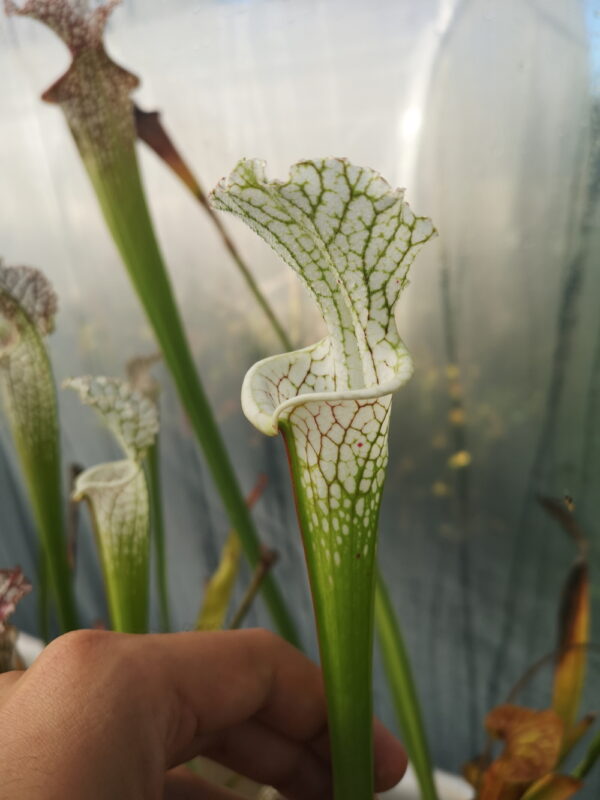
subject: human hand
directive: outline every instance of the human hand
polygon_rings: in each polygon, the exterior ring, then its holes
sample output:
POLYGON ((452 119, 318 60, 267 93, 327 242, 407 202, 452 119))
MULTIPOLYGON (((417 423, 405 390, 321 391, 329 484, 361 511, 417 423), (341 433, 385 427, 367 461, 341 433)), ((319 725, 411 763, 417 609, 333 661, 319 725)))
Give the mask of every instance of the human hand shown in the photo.
MULTIPOLYGON (((98 631, 79 631, 60 637, 51 643, 28 671, 0 674, 0 800, 230 800, 236 796, 227 790, 213 787, 188 770, 176 768, 197 755, 205 755, 257 781, 275 786, 288 800, 325 800, 332 796, 324 693, 320 670, 299 651, 269 632, 257 629, 227 632, 130 635, 98 631)), ((401 779, 407 761, 401 745, 377 720, 374 724, 375 781, 378 792, 390 788, 401 779)))

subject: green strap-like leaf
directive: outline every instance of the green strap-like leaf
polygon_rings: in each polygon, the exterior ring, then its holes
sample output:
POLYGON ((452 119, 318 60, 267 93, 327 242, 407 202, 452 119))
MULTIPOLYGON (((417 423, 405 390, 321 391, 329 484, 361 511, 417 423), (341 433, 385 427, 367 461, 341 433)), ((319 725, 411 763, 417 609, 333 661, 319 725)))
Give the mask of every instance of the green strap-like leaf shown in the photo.
POLYGON ((422 800, 438 800, 434 779, 430 752, 415 683, 408 654, 398 621, 382 576, 378 574, 376 579, 375 602, 375 622, 382 655, 383 664, 386 671, 402 739, 418 781, 422 800))
POLYGON ((371 684, 373 574, 378 516, 387 460, 387 434, 392 393, 412 375, 411 361, 399 337, 393 311, 401 290, 406 285, 408 268, 421 245, 435 234, 430 220, 413 216, 400 191, 394 190, 374 171, 349 164, 344 159, 318 159, 293 165, 288 182, 267 181, 262 161, 242 161, 211 195, 214 207, 235 213, 264 238, 298 274, 320 306, 329 335, 305 349, 265 359, 248 370, 242 389, 242 405, 248 419, 268 436, 282 431, 288 449, 318 626, 322 663, 327 686, 336 800, 372 800, 371 684))
POLYGON ((88 501, 93 519, 96 538, 101 558, 113 629, 123 632, 139 633, 147 631, 148 595, 149 528, 150 521, 148 492, 144 472, 141 466, 131 459, 96 466, 81 473, 76 480, 74 499, 88 501))
MULTIPOLYGON (((156 577, 157 581, 160 621, 162 632, 170 632, 171 626, 168 581, 167 554, 163 508, 159 436, 157 435, 154 444, 148 449, 146 461, 147 477, 151 511, 151 526, 156 577)), ((160 390, 160 384, 152 374, 151 369, 160 359, 160 354, 156 353, 148 356, 135 357, 126 364, 126 371, 131 386, 158 406, 160 390)))
POLYGON ((134 107, 137 134, 180 179, 199 203, 203 210, 207 212, 218 233, 225 248, 233 260, 255 300, 264 313, 276 335, 285 349, 293 347, 289 337, 268 300, 259 286, 251 270, 232 239, 218 217, 208 203, 206 194, 194 174, 177 149, 162 123, 160 113, 156 111, 144 111, 137 106, 134 107))
POLYGON ((41 271, 26 266, 10 267, 0 263, 0 379, 11 430, 30 496, 40 537, 47 561, 61 628, 65 631, 78 626, 65 541, 58 416, 53 375, 43 337, 53 330, 57 304, 56 294, 41 271))

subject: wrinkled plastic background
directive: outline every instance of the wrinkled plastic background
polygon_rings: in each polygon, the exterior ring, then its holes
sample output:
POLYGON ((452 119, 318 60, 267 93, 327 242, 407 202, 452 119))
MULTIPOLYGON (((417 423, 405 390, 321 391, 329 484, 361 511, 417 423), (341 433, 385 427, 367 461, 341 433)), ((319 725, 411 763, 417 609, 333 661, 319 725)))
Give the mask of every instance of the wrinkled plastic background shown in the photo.
MULTIPOLYGON (((394 185, 405 185, 412 208, 433 218, 441 237, 418 258, 398 311, 398 326, 415 359, 416 377, 394 398, 390 464, 381 520, 381 561, 411 652, 437 764, 455 771, 481 744, 483 715, 537 657, 553 649, 559 590, 574 554, 572 545, 536 504, 535 492, 572 496, 593 543, 595 611, 598 607, 597 499, 600 482, 600 293, 598 210, 593 181, 598 172, 599 3, 573 0, 470 0, 377 0, 178 0, 126 0, 111 19, 106 41, 114 58, 142 77, 139 105, 159 109, 174 139, 208 189, 243 156, 264 157, 271 177, 283 177, 290 163, 304 157, 340 154, 377 169, 394 185), (460 367, 470 466, 456 471, 447 465, 458 444, 449 419, 448 365, 460 367)), ((121 374, 127 357, 154 351, 152 337, 106 229, 60 112, 37 98, 68 64, 67 52, 53 34, 30 20, 0 18, 0 252, 9 264, 26 263, 45 269, 61 299, 58 329, 49 342, 57 379, 81 373, 121 374)), ((279 346, 205 215, 152 153, 139 149, 152 210, 199 367, 245 490, 265 471, 270 485, 255 514, 262 536, 282 553, 277 572, 309 645, 315 653, 310 606, 282 444, 257 434, 241 415, 238 390, 247 367, 279 346)), ((214 568, 229 526, 163 367, 157 368, 163 390, 162 454, 172 603, 178 628, 193 625, 205 579, 214 568)), ((290 271, 239 222, 227 219, 226 224, 297 345, 309 344, 322 334, 321 320, 290 271)), ((20 564, 35 577, 35 535, 10 439, 0 417, 0 564, 20 564)), ((108 435, 74 396, 60 392, 64 461, 91 465, 118 455, 108 435)), ((86 624, 106 616, 90 530, 84 519, 79 540, 77 593, 86 624)), ((597 655, 592 657, 585 707, 595 709, 600 685, 597 655)), ((14 620, 28 632, 36 632, 35 598, 28 598, 14 620)), ((378 711, 392 723, 387 691, 378 665, 375 689, 378 711)), ((547 675, 538 676, 522 700, 547 704, 547 675)), ((263 608, 255 607, 251 622, 269 624, 263 608)), ((597 797, 599 781, 584 796, 597 797)))

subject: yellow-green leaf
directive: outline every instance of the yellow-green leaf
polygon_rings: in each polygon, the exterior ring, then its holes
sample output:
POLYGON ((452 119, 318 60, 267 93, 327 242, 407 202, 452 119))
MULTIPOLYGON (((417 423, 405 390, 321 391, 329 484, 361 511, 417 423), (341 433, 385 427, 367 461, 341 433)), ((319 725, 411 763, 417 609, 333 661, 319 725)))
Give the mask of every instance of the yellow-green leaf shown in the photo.
MULTIPOLYGON (((206 587, 201 610, 196 625, 196 630, 214 630, 223 628, 235 581, 239 571, 239 564, 242 544, 236 532, 232 529, 223 549, 219 566, 209 581, 206 587)), ((261 474, 252 490, 246 499, 246 504, 251 510, 263 494, 267 482, 266 475, 261 474)))
POLYGON ((589 640, 590 617, 589 570, 586 561, 579 560, 574 565, 567 580, 562 597, 559 620, 559 654, 555 669, 553 688, 553 708, 565 723, 565 737, 569 736, 577 718, 585 676, 587 654, 585 646, 589 640))
POLYGON ((239 570, 241 551, 240 539, 235 531, 231 531, 223 548, 219 566, 206 585, 203 602, 196 626, 197 630, 217 630, 223 628, 233 589, 239 570))

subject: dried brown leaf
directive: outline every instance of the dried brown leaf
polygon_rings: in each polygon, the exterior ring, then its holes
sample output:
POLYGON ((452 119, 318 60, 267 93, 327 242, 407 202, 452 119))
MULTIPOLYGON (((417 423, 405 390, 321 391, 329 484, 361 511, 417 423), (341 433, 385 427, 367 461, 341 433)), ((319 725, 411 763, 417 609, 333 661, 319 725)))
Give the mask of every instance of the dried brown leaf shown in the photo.
POLYGON ((492 736, 504 740, 506 744, 504 751, 492 766, 495 775, 503 781, 509 783, 529 783, 542 777, 555 767, 560 753, 564 727, 561 718, 552 710, 538 711, 511 705, 504 705, 493 709, 486 718, 486 727, 492 736))

